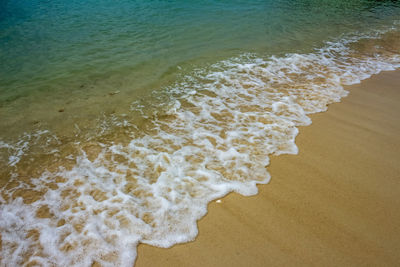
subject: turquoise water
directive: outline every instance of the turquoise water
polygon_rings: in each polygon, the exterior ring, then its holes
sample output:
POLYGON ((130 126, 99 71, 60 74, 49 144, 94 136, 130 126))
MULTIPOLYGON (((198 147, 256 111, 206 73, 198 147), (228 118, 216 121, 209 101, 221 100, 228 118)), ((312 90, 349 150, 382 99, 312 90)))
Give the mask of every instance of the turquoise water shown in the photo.
POLYGON ((343 86, 355 84, 379 72, 400 69, 400 3, 396 1, 269 1, 154 1, 102 0, 74 1, 4 0, 0 4, 0 265, 11 266, 31 265, 54 266, 133 266, 136 256, 136 246, 141 243, 164 247, 193 240, 197 234, 197 221, 206 214, 208 203, 233 191, 247 196, 257 194, 257 184, 269 183, 269 155, 295 154, 299 151, 295 143, 299 127, 311 124, 310 114, 326 111, 329 104, 337 102, 348 94, 343 86))
POLYGON ((383 27, 399 17, 399 4, 395 1, 111 1, 68 1, 58 0, 49 2, 36 0, 32 1, 2 1, 0 15, 0 111, 3 119, 0 127, 6 129, 7 135, 19 135, 38 121, 52 129, 60 119, 57 111, 64 108, 69 114, 63 116, 69 123, 90 116, 94 118, 100 116, 102 112, 113 113, 116 105, 122 114, 130 102, 172 83, 182 74, 227 58, 249 52, 255 52, 261 55, 281 55, 288 52, 305 52, 322 45, 324 41, 351 32, 383 27), (113 102, 103 96, 116 91, 122 93, 113 102), (86 106, 86 113, 82 110, 81 106, 86 106))

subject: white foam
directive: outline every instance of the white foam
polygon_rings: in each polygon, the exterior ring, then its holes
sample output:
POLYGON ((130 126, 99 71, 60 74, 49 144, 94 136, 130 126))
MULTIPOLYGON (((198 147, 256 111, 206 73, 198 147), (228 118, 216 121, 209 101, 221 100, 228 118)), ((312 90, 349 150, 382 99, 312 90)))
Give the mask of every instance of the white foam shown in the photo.
MULTIPOLYGON (((169 91, 181 96, 174 101, 164 116, 154 117, 152 133, 132 139, 128 145, 115 142, 111 145, 98 144, 102 151, 91 161, 86 151, 82 150, 72 169, 61 168, 56 171, 46 171, 39 177, 33 177, 31 184, 23 184, 21 188, 46 191, 38 200, 30 204, 24 204, 21 198, 11 197, 18 187, 3 193, 10 196, 9 201, 2 200, 0 211, 0 224, 2 244, 2 260, 5 266, 22 265, 25 256, 30 255, 28 261, 36 261, 46 266, 89 266, 95 261, 105 266, 132 266, 136 256, 136 246, 140 242, 166 248, 177 243, 193 240, 197 234, 196 221, 206 214, 208 203, 233 191, 246 195, 257 194, 257 184, 267 183, 270 178, 267 168, 270 154, 297 153, 298 149, 294 142, 298 131, 297 126, 311 124, 308 114, 327 110, 327 105, 347 95, 343 85, 356 83, 381 71, 400 67, 399 55, 353 56, 348 40, 329 44, 325 47, 309 54, 289 54, 284 57, 274 57, 263 59, 248 55, 223 61, 205 70, 200 70, 169 91), (37 211, 46 206, 51 216, 38 218, 37 211), (37 231, 36 238, 32 231, 37 231), (58 185, 50 187, 49 183, 58 185)), ((16 165, 27 146, 23 143, 15 147, 14 158, 9 159, 9 165, 16 165)), ((0 148, 10 148, 10 144, 0 143, 0 148)), ((133 104, 133 109, 141 109, 133 104)))

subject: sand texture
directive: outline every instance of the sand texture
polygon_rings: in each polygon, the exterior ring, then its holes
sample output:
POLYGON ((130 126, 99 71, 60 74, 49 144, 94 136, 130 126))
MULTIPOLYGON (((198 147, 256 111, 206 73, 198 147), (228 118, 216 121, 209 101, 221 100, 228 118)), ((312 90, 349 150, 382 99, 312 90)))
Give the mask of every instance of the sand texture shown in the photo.
POLYGON ((214 202, 209 205, 209 212, 199 223, 199 234, 194 242, 178 245, 168 249, 157 248, 145 245, 139 245, 136 267, 157 266, 359 266, 400 266, 400 71, 382 73, 357 85, 347 87, 351 94, 340 103, 331 105, 328 112, 312 115, 313 125, 301 128, 296 141, 300 151, 298 155, 283 155, 272 158, 269 168, 273 180, 267 185, 259 186, 259 194, 252 197, 243 197, 237 194, 230 194, 219 203, 214 202))

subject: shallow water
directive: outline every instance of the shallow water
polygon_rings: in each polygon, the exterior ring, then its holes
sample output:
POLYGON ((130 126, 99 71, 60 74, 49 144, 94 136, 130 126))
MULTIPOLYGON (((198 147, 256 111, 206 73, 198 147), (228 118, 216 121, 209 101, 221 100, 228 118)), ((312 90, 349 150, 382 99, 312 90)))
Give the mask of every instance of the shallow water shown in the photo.
POLYGON ((82 128, 94 128, 90 122, 104 114, 109 115, 113 113, 122 114, 129 112, 130 103, 172 84, 182 76, 198 68, 202 68, 219 61, 251 52, 263 57, 271 55, 283 55, 289 52, 310 52, 313 48, 322 46, 323 42, 347 33, 378 28, 389 25, 400 15, 397 2, 385 1, 212 1, 119 1, 115 3, 108 1, 39 1, 20 1, 2 1, 0 18, 0 106, 2 137, 13 137, 41 126, 59 134, 75 123, 82 128))
POLYGON ((258 193, 256 184, 268 182, 268 155, 298 152, 294 140, 298 132, 297 127, 311 124, 308 114, 325 111, 328 105, 347 95, 343 85, 356 83, 384 70, 392 70, 400 66, 400 5, 395 1, 246 1, 105 1, 69 2, 60 1, 30 1, 2 2, 0 12, 0 171, 1 179, 0 242, 2 265, 9 266, 38 263, 49 266, 88 266, 95 262, 105 265, 131 266, 136 256, 136 247, 139 242, 165 247, 191 240, 197 235, 196 221, 206 213, 207 203, 232 191, 247 195, 258 193))

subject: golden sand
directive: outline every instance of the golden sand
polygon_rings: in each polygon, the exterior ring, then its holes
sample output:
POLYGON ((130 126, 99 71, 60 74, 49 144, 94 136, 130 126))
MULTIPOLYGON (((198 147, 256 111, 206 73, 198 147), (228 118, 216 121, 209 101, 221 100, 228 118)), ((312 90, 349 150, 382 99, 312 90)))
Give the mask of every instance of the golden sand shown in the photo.
POLYGON ((313 125, 306 127, 301 127, 296 142, 300 150, 299 155, 284 155, 272 158, 269 170, 273 178, 268 185, 259 186, 259 194, 253 197, 243 197, 237 194, 230 194, 219 203, 214 202, 209 205, 209 212, 199 223, 199 235, 194 242, 175 246, 169 249, 164 249, 143 245, 139 246, 136 267, 155 266, 337 266, 400 266, 400 83, 400 71, 383 73, 373 77, 359 85, 349 87, 350 96, 343 99, 342 103, 331 105, 328 112, 312 115, 313 125))

